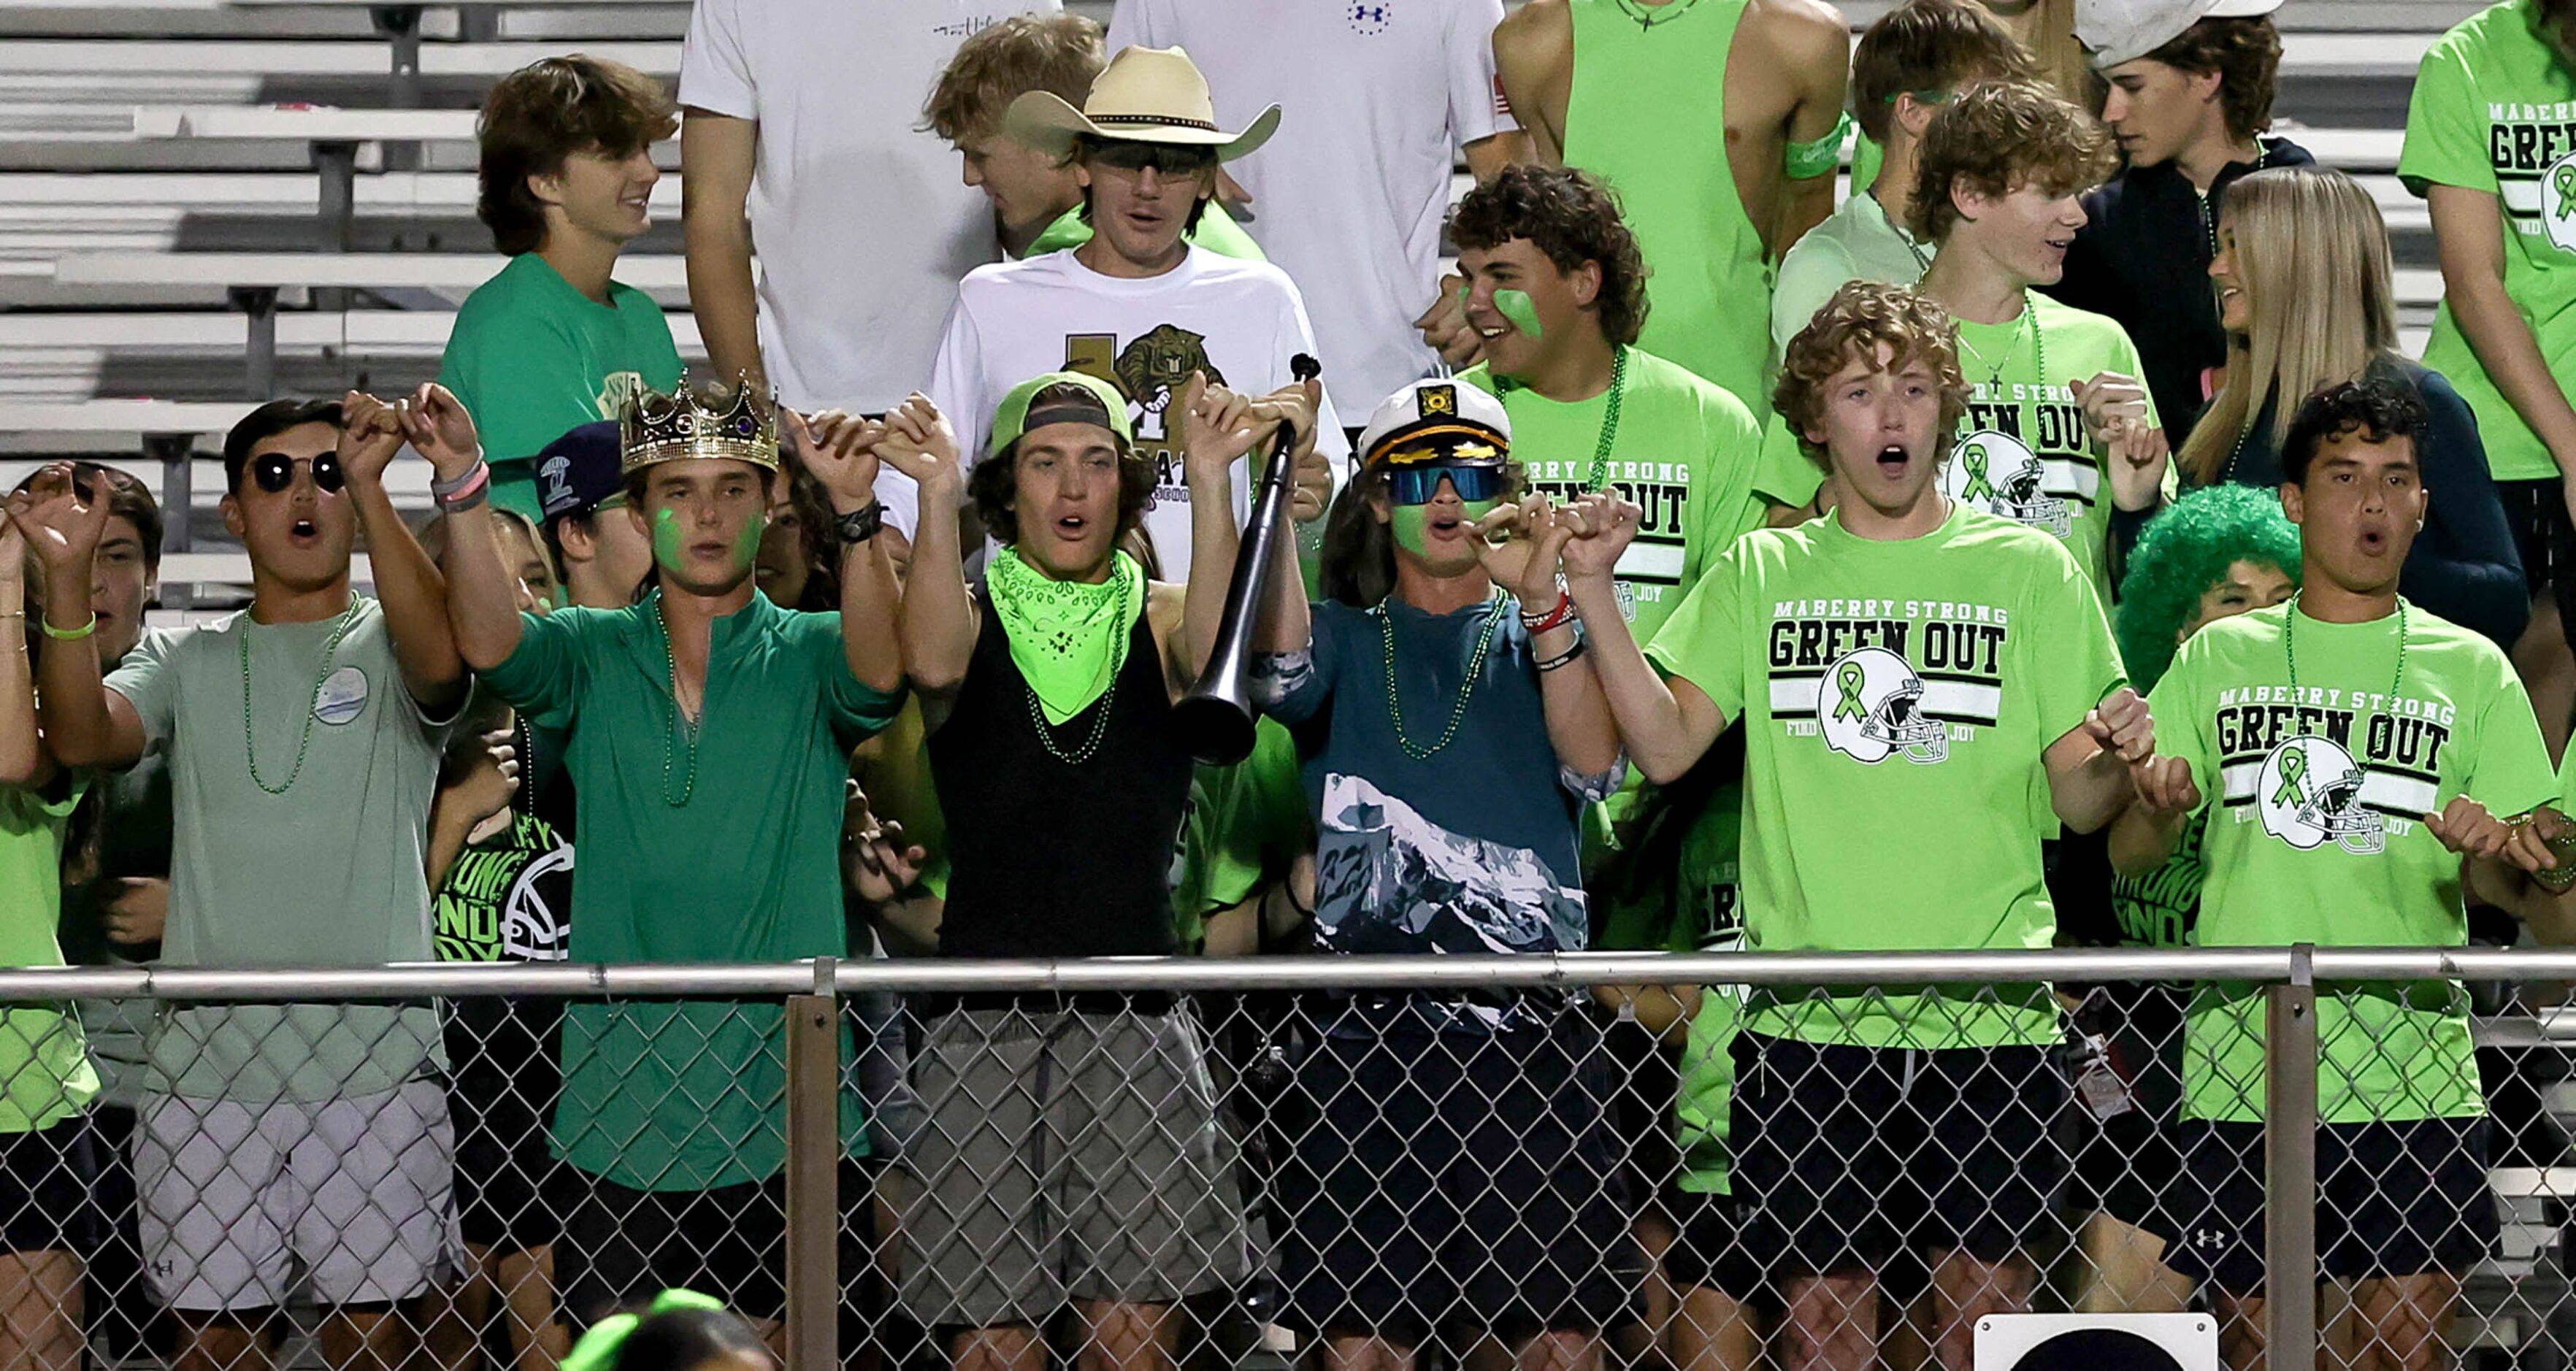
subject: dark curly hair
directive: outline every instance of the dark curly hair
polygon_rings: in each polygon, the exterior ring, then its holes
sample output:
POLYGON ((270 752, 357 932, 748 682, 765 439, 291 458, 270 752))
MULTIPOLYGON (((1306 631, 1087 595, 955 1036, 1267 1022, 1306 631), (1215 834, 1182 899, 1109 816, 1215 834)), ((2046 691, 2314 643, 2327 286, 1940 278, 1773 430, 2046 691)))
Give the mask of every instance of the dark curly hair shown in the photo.
MULTIPOLYGON (((1003 452, 977 463, 969 474, 966 491, 981 524, 996 542, 1008 545, 1018 542, 1019 530, 1016 508, 1019 439, 1003 452)), ((1123 439, 1119 441, 1119 490, 1117 539, 1123 544, 1140 527, 1145 511, 1150 507, 1159 477, 1154 463, 1123 439)), ((1096 392, 1069 384, 1047 386, 1031 398, 1029 408, 1034 410, 1058 403, 1097 408, 1101 398, 1096 392)))
POLYGON ((1941 391, 1936 461, 1945 458, 1972 391, 1958 361, 1956 325, 1943 307, 1910 288, 1856 279, 1843 285, 1787 345, 1771 400, 1807 458, 1830 473, 1831 459, 1825 448, 1807 437, 1809 427, 1821 424, 1830 379, 1856 358, 1873 358, 1881 344, 1890 347, 1892 367, 1918 357, 1926 363, 1941 391))
POLYGON ((1603 334, 1615 344, 1635 344, 1648 313, 1647 269, 1634 236, 1625 223, 1615 195, 1597 178, 1579 169, 1516 164, 1462 198, 1451 217, 1451 235, 1458 249, 1490 250, 1514 239, 1527 239, 1561 271, 1571 272, 1596 262, 1602 277, 1595 304, 1603 334))
POLYGON ((2082 192, 2102 183, 2118 168, 2114 142, 2091 115, 2038 84, 1998 80, 1977 85, 1942 108, 1927 127, 1920 156, 1909 227, 1922 242, 1938 242, 1959 218, 1951 193, 1960 185, 1988 197, 2000 197, 2025 184, 2054 196, 2082 192))
POLYGON ((2428 411, 2415 385, 2397 375, 2365 375, 2362 379, 2331 386, 2308 397, 2297 409, 2280 452, 2285 483, 2302 485, 2320 448, 2329 441, 2352 433, 2373 444, 2404 437, 2420 455, 2429 433, 2428 411))
POLYGON ((2147 57, 2192 75, 2218 74, 2221 78, 2220 105, 2231 138, 2249 141, 2269 126, 2283 44, 2271 17, 2205 18, 2193 24, 2147 57))
POLYGON ((514 256, 539 249, 545 234, 544 204, 527 187, 529 177, 557 174, 571 155, 589 151, 622 160, 677 131, 677 109, 660 81, 624 64, 579 54, 541 59, 502 78, 490 91, 478 121, 479 156, 477 216, 493 233, 497 251, 514 256))
POLYGON ((2284 514, 2277 490, 2229 484, 2192 491, 2153 517, 2130 554, 2115 613, 2115 629, 2121 655, 2137 691, 2149 692, 2165 672, 2178 648, 2180 629, 2197 614, 2201 599, 2238 559, 2278 569, 2296 583, 2301 571, 2300 535, 2284 514))

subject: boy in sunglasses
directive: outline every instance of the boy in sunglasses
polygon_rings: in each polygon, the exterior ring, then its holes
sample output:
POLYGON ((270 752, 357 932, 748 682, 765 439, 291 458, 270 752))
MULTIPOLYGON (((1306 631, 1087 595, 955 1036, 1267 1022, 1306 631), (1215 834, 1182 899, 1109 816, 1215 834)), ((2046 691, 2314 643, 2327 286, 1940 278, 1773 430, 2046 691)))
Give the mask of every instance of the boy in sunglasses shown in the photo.
MULTIPOLYGON (((433 957, 423 848, 442 746, 467 690, 438 575, 392 506, 381 477, 403 440, 395 407, 354 391, 338 402, 278 400, 254 409, 225 439, 223 520, 248 551, 254 588, 250 609, 175 637, 164 654, 135 654, 102 681, 91 569, 113 511, 106 490, 76 485, 67 468, 37 482, 35 505, 15 516, 47 570, 38 697, 48 742, 65 765, 118 770, 155 751, 168 757, 177 817, 163 963, 375 966, 433 957), (363 531, 380 600, 352 591, 350 550, 363 531)), ((452 1132, 438 1070, 439 1023, 428 1004, 300 1004, 181 1007, 154 1024, 135 1144, 141 1246, 154 1287, 187 1327, 181 1364, 234 1365, 258 1360, 278 1307, 301 1292, 325 1309, 321 1346, 332 1367, 400 1364, 419 1324, 397 1306, 426 1292, 448 1249, 452 1132)))
MULTIPOLYGON (((1281 588, 1273 643, 1303 646, 1255 656, 1255 695, 1295 735, 1318 828, 1316 944, 1328 953, 1559 952, 1586 948, 1590 922, 1578 867, 1580 810, 1615 790, 1624 772, 1614 728, 1556 571, 1566 532, 1545 494, 1525 494, 1502 402, 1467 384, 1426 380, 1382 402, 1361 439, 1368 463, 1328 516, 1320 604, 1281 588)), ((1299 1094, 1313 1104, 1281 1178, 1282 1264, 1295 1325, 1322 1337, 1331 1363, 1398 1365, 1432 1336, 1499 1336, 1533 1364, 1587 1365, 1603 1325, 1622 1312, 1639 1273, 1611 1176, 1621 1149, 1603 1105, 1612 1090, 1599 1029, 1571 993, 1391 993, 1338 997, 1319 1006, 1324 1037, 1300 1069, 1299 1094)))
MULTIPOLYGON (((1179 49, 1129 48, 1119 53, 1093 83, 1083 111, 1046 89, 1023 93, 1007 109, 1002 124, 1007 135, 1071 163, 1082 190, 1081 215, 1095 233, 1080 246, 974 270, 963 280, 926 391, 938 409, 959 425, 959 448, 969 466, 987 450, 992 418, 1006 393, 1030 376, 1062 371, 1085 373, 1116 385, 1129 403, 1136 450, 1158 475, 1143 527, 1157 560, 1149 575, 1186 582, 1193 534, 1177 397, 1193 371, 1240 394, 1267 394, 1292 383, 1291 358, 1318 351, 1303 299, 1285 273, 1270 264, 1221 256, 1185 238, 1211 210, 1219 164, 1258 149, 1276 129, 1279 109, 1270 106, 1241 133, 1218 130, 1206 81, 1179 49)), ((1327 397, 1321 411, 1318 442, 1338 480, 1349 457, 1346 437, 1327 397)), ((1239 465, 1231 482, 1234 520, 1247 518, 1253 472, 1239 465)), ((911 502, 888 476, 895 521, 906 522, 911 502)))
MULTIPOLYGON (((2039 852, 2043 835, 2101 828, 2131 796, 2127 763, 2153 755, 2153 722, 2125 679, 2092 583, 2060 541, 1943 494, 1939 479, 1969 394, 1948 316, 1913 290, 1856 280, 1841 287, 1789 347, 1773 402, 1837 497, 1822 520, 1750 533, 1723 554, 1643 652, 1630 632, 1612 578, 1640 520, 1635 505, 1618 501, 1606 523, 1580 508, 1564 556, 1568 583, 1629 755, 1658 782, 1685 772, 1738 720, 1746 727, 1748 798, 1742 856, 1748 946, 1759 951, 2047 948, 2056 928, 2039 852)), ((2036 1275, 2024 1248, 2048 1223, 2064 1166, 2049 1131, 2068 1094, 2049 1049, 2061 1039, 2057 1007, 2043 984, 1983 984, 1925 989, 1826 987, 1755 991, 1743 1007, 1730 1140, 1747 1250, 1769 1260, 1785 1306, 1783 1359, 1793 1365, 1859 1368, 1876 1360, 1878 1271, 1911 1248, 1932 1271, 1941 1364, 1965 1369, 1976 1318, 2026 1307, 2036 1275)))

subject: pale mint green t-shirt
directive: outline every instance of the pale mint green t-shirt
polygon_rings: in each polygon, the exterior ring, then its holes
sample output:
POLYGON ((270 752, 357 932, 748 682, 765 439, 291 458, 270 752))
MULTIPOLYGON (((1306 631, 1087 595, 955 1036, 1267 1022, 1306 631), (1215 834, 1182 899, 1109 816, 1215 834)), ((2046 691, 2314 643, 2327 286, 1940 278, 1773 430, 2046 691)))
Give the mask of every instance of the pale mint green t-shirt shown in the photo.
MULTIPOLYGON (((2396 614, 2363 623, 2326 623, 2305 616, 2295 601, 2212 623, 2186 642, 2150 697, 2162 753, 2187 759, 2209 808, 2200 852, 2205 868, 2196 936, 2202 946, 2460 947, 2468 939, 2458 857, 2423 827, 2421 820, 2465 794, 2499 817, 2520 814, 2556 796, 2557 786, 2529 699, 2507 658, 2488 639, 2407 605, 2402 650, 2396 614)), ((2483 1114, 2465 995, 2455 982, 2321 984, 2318 997, 2320 1120, 2337 1124, 2483 1114)), ((2186 1034, 2184 1115, 2249 1122, 2264 1117, 2263 998, 2249 987, 2213 985, 2196 994, 2186 1034)))
MULTIPOLYGON (((446 726, 414 703, 401 678, 382 611, 373 599, 357 597, 340 642, 343 616, 310 623, 262 625, 241 612, 176 636, 164 658, 138 654, 107 677, 106 686, 131 702, 150 749, 169 758, 173 801, 173 871, 163 965, 359 967, 434 960, 423 848, 446 726), (241 650, 248 640, 251 686, 246 708, 241 650)), ((153 1028, 145 1087, 152 1092, 266 1104, 282 1097, 309 1101, 386 1092, 440 1064, 438 1023, 432 1007, 377 1004, 254 1004, 167 1010, 153 1028)))
MULTIPOLYGON (((2056 922, 2044 881, 2039 842, 2058 833, 2042 754, 2126 679, 2092 584, 2057 540, 1981 511, 1958 506, 1937 530, 1911 540, 1871 541, 1845 531, 1838 511, 1795 528, 1754 530, 1723 554, 1646 651, 1658 669, 1689 681, 1748 733, 1742 887, 1748 948, 1756 951, 2047 948, 2056 922)), ((1822 1042, 1927 1047, 2050 1043, 2058 1038, 2058 1012, 2042 986, 1949 987, 1878 997, 1843 988, 1830 998, 1787 1000, 1756 993, 1744 1021, 1750 1031, 1822 1042)))
POLYGON ((462 304, 440 365, 439 382, 457 395, 474 417, 486 454, 496 465, 491 489, 496 503, 541 518, 534 476, 525 463, 571 427, 617 417, 623 401, 644 385, 666 391, 676 384, 683 366, 661 308, 643 291, 613 282, 608 305, 593 301, 572 286, 539 253, 527 252, 515 257, 462 304))
POLYGON ((1775 277, 1771 324, 1775 359, 1784 354, 1788 344, 1843 284, 1856 280, 1908 286, 1917 284, 1928 269, 1933 250, 1890 219, 1874 195, 1865 190, 1852 193, 1836 211, 1801 237, 1783 257, 1775 277))

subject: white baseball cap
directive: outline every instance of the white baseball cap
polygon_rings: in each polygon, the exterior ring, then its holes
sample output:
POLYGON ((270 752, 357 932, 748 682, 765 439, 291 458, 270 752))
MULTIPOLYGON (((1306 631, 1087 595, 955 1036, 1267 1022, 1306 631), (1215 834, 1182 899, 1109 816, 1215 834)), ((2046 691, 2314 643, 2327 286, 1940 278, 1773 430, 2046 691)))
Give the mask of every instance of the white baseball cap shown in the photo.
POLYGON ((2077 38, 2090 52, 2093 65, 2103 70, 2145 57, 2181 35, 2196 22, 2206 18, 2251 18, 2267 16, 2278 10, 2283 0, 2076 0, 2075 29, 2077 38))

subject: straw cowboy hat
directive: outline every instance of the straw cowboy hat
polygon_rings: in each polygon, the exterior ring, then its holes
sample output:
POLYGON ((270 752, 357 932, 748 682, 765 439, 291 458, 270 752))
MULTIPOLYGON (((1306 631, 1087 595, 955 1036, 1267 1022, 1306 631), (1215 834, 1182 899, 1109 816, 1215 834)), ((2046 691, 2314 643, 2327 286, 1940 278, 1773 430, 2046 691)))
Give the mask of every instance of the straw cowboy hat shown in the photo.
POLYGON ((1217 126, 1208 83, 1183 49, 1131 46, 1119 51, 1092 85, 1080 111, 1050 91, 1022 93, 1008 108, 1004 121, 1005 132, 1041 150, 1062 154, 1083 134, 1114 140, 1212 147, 1221 161, 1240 157, 1261 147, 1277 129, 1281 108, 1272 103, 1241 132, 1225 132, 1217 126))

